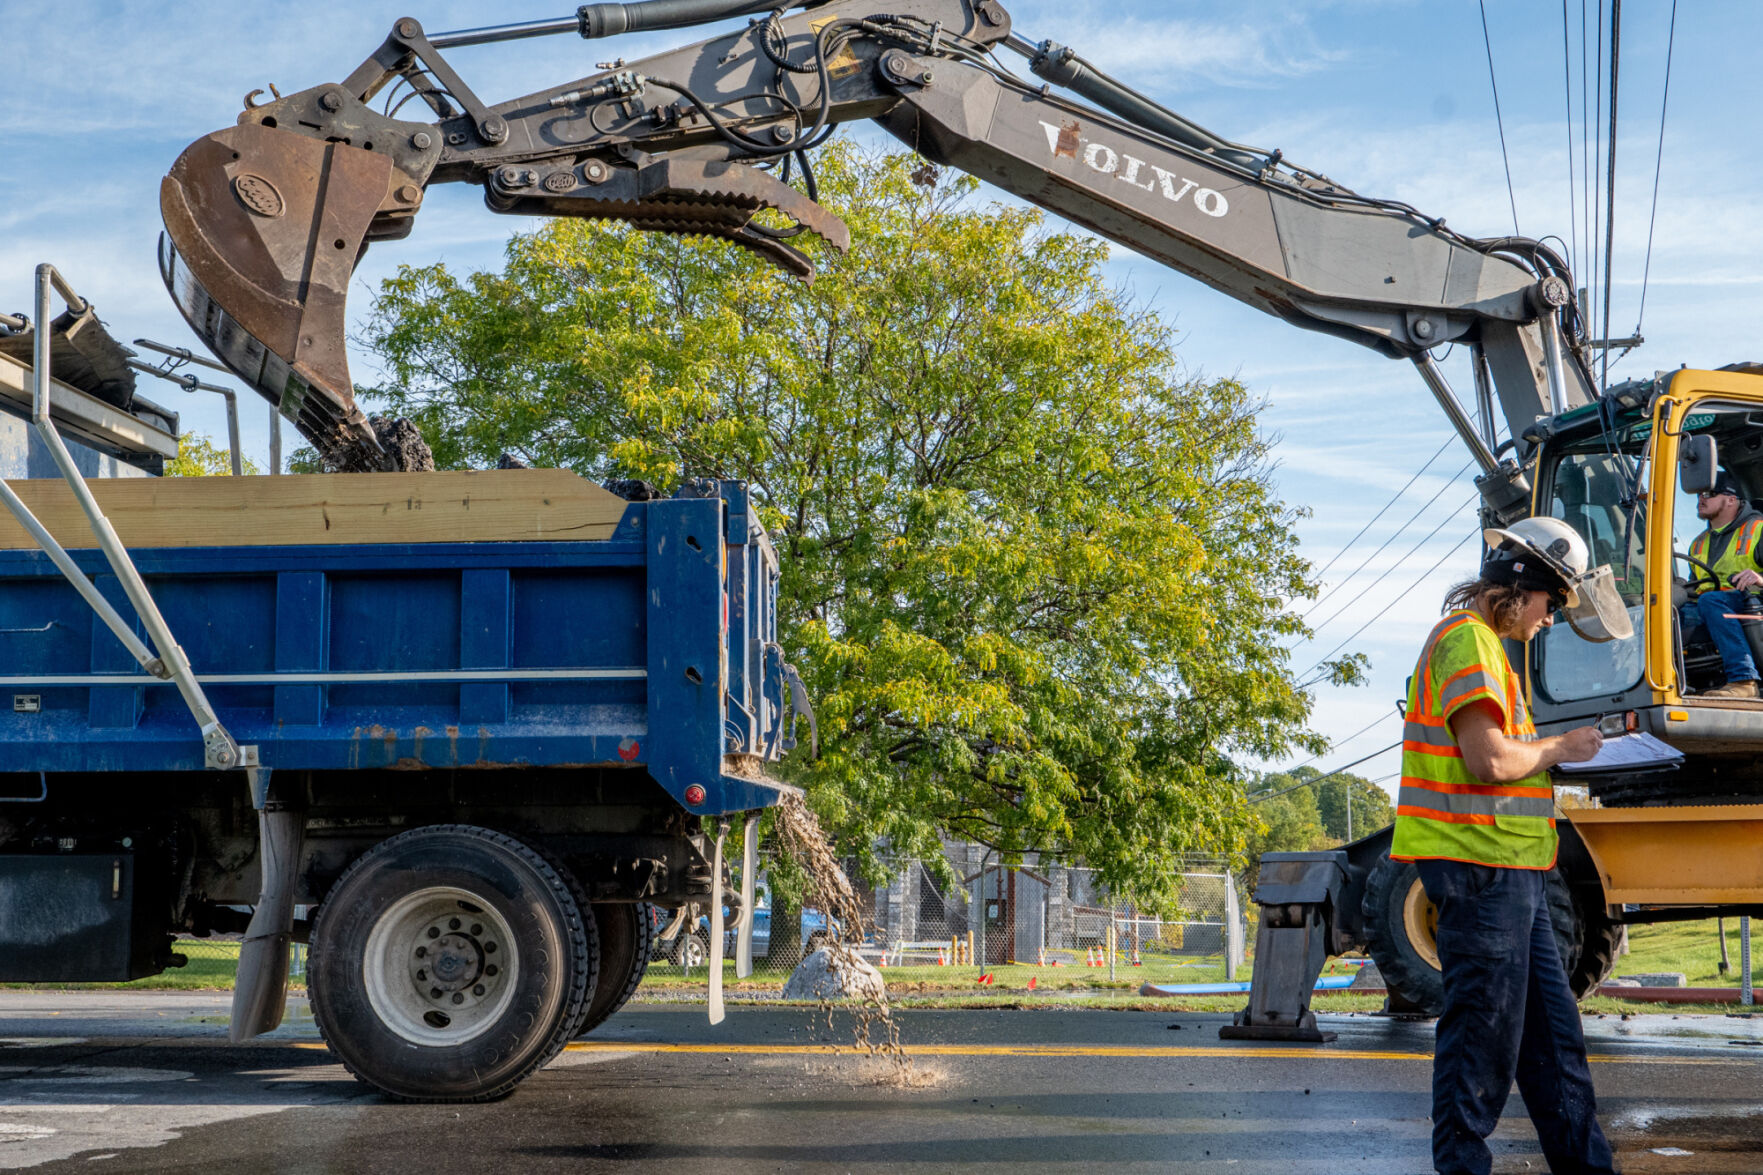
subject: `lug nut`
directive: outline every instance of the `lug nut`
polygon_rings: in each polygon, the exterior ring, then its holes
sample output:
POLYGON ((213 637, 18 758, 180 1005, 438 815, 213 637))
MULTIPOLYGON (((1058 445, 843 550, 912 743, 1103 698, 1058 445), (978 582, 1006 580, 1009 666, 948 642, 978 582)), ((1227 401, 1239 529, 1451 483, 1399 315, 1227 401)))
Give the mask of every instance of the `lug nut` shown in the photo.
POLYGON ((427 981, 426 970, 419 969, 416 974, 416 979, 419 981, 427 981))
POLYGON ((453 918, 449 920, 449 929, 456 930, 460 928, 462 924, 461 920, 457 918, 453 918))
POLYGON ((463 993, 456 993, 452 996, 452 1002, 456 1005, 462 1004, 464 1001, 464 997, 463 993))
POLYGON ((418 946, 414 953, 417 958, 425 958, 427 953, 426 947, 422 946, 418 946))
POLYGON ((484 969, 485 976, 494 977, 499 973, 499 968, 494 964, 489 964, 484 969))
POLYGON ((486 990, 485 986, 482 984, 478 984, 473 987, 473 994, 480 997, 484 995, 486 990))
POLYGON ((481 935, 483 931, 481 923, 473 923, 470 928, 470 934, 474 937, 482 936, 481 935))
POLYGON ((435 987, 430 990, 430 998, 438 999, 442 998, 443 994, 442 989, 435 987))
POLYGON ((430 939, 435 939, 440 936, 440 932, 439 928, 431 926, 426 933, 430 939))
POLYGON ((497 948, 495 942, 486 942, 484 945, 484 949, 486 953, 494 953, 497 948))

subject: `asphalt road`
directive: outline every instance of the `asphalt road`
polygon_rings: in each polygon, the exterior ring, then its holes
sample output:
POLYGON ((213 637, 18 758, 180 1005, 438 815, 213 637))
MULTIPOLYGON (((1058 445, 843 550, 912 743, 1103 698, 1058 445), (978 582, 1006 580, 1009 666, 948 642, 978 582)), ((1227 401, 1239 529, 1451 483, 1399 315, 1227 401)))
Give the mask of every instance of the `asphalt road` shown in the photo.
MULTIPOLYGON (((411 1107, 385 1102, 351 1081, 322 1048, 302 1007, 275 1036, 238 1048, 225 1042, 225 1000, 201 995, 0 993, 0 1168, 55 1172, 420 1172, 425 1175, 495 1172, 865 1171, 1173 1171, 1185 1173, 1427 1172, 1431 1024, 1331 1016, 1339 1041, 1325 1046, 1240 1045, 1217 1040, 1218 1015, 1057 1010, 912 1012, 902 1018, 916 1076, 903 1085, 886 1064, 831 1053, 803 1010, 736 1006, 723 1026, 708 1028, 700 1008, 638 1007, 622 1013, 500 1104, 411 1107)), ((1602 1115, 1627 1172, 1763 1172, 1762 1020, 1663 1016, 1587 1020, 1602 1115)), ((1546 1169, 1516 1094, 1496 1138, 1497 1171, 1546 1169)))

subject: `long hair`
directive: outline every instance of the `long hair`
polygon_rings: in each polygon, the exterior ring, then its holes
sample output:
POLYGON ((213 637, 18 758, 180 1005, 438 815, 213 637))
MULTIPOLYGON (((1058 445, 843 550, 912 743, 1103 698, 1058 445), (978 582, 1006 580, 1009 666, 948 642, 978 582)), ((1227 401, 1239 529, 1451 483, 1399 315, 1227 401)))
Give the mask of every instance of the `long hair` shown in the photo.
POLYGON ((1503 636, 1517 627, 1526 603, 1526 590, 1513 585, 1498 584, 1484 578, 1478 578, 1459 583, 1450 589, 1445 597, 1442 612, 1448 612, 1463 609, 1480 609, 1493 621, 1492 626, 1497 634, 1503 636))

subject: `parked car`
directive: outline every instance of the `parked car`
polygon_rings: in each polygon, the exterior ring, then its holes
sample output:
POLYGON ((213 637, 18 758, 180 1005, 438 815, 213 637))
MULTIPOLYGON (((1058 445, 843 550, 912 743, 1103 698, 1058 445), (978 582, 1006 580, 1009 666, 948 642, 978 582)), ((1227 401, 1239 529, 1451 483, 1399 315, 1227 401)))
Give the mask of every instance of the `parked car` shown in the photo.
MULTIPOLYGON (((689 967, 706 966, 709 958, 710 930, 708 916, 700 915, 689 933, 677 933, 666 939, 658 935, 672 920, 667 911, 659 911, 655 956, 689 967)), ((754 915, 753 954, 756 959, 769 958, 771 938, 771 897, 768 884, 762 877, 757 883, 754 915)), ((800 911, 800 938, 805 955, 824 946, 828 936, 826 915, 812 906, 800 911)), ((725 932, 724 957, 733 958, 737 936, 732 927, 725 932)), ((734 912, 725 906, 724 919, 732 922, 734 912)))

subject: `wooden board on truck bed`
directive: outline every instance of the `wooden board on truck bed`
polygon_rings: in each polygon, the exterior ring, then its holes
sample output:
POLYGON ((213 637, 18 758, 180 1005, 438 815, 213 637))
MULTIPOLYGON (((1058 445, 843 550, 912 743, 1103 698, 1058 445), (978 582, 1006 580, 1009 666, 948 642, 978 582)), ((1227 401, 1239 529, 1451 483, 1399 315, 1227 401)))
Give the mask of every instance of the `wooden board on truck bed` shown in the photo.
MULTIPOLYGON (((567 469, 515 469, 507 470, 92 480, 87 483, 126 547, 136 548, 513 541, 580 541, 610 539, 628 503, 567 469)), ((66 548, 93 548, 97 542, 69 487, 59 479, 21 479, 7 483, 66 548)), ((10 514, 0 509, 0 549, 31 549, 36 544, 10 514)))

